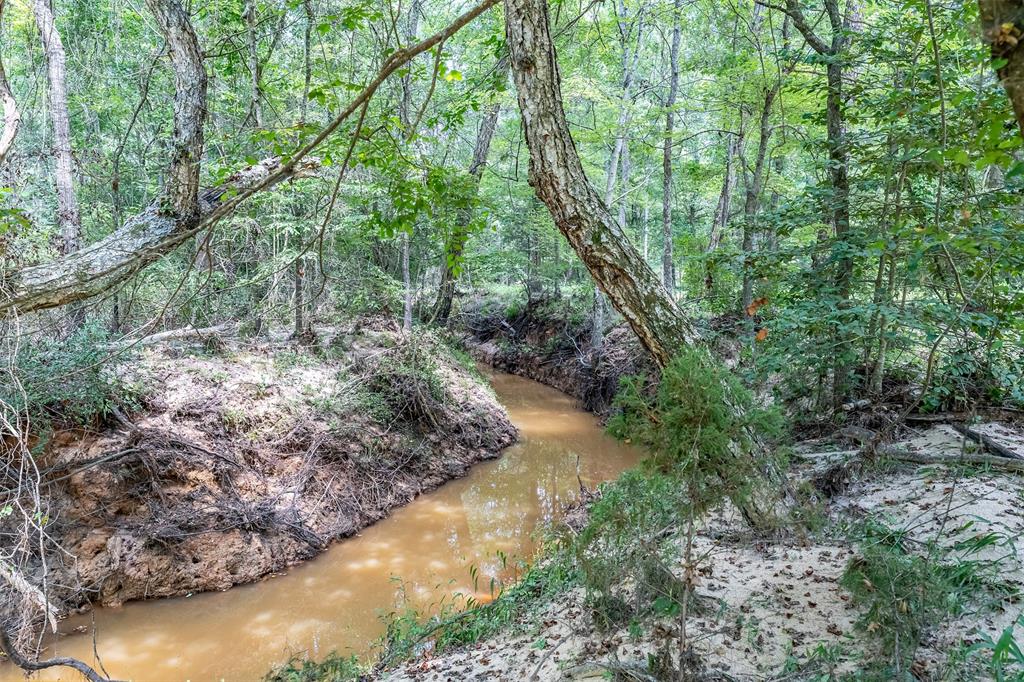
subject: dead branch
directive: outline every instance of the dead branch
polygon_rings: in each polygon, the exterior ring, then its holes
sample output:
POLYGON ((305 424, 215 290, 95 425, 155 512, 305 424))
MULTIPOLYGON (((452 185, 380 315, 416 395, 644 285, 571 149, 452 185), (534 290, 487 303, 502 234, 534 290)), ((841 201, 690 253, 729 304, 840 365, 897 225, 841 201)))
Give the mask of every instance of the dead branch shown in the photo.
POLYGON ((90 682, 117 682, 102 676, 87 664, 77 659, 69 657, 58 657, 40 661, 33 661, 20 654, 13 645, 5 629, 0 628, 0 650, 13 662, 19 667, 27 671, 37 671, 55 667, 70 667, 82 674, 90 682))

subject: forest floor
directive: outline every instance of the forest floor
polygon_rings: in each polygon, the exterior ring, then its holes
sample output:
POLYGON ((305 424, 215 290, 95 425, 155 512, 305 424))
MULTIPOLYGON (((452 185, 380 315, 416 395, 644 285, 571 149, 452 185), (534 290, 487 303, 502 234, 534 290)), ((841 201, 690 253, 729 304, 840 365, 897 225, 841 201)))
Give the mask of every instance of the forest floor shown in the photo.
MULTIPOLYGON (((890 462, 871 471, 825 505, 820 529, 810 534, 774 542, 752 537, 736 514, 716 514, 697 533, 693 552, 700 557, 697 591, 700 608, 687 621, 687 636, 707 679, 829 679, 828 674, 859 671, 886 646, 886 632, 906 625, 886 621, 885 602, 909 620, 921 641, 909 661, 914 679, 985 679, 986 642, 993 643, 1017 621, 1024 609, 1017 596, 1024 585, 1024 570, 1013 542, 1024 533, 1024 483, 1019 476, 957 464, 964 438, 948 427, 939 425, 904 443, 909 449, 948 459, 950 463, 924 466, 890 462), (870 540, 868 527, 888 529, 906 551, 884 566, 892 583, 871 572, 864 551, 870 540), (903 560, 917 556, 958 575, 958 586, 918 585, 905 598, 897 581, 922 578, 917 564, 903 560), (865 587, 881 604, 860 598, 849 577, 863 563, 865 587), (933 598, 956 603, 926 605, 933 598), (972 657, 972 646, 984 652, 972 657)), ((666 651, 677 662, 679 624, 675 617, 602 629, 595 620, 593 604, 581 587, 560 595, 535 612, 524 613, 498 636, 433 657, 423 656, 381 677, 390 680, 600 680, 619 670, 621 679, 649 679, 648 662, 666 651)), ((807 444, 791 474, 795 481, 810 479, 822 468, 826 443, 816 442, 810 457, 807 444)), ((1002 442, 1024 444, 1024 432, 1001 426, 1002 442)), ((671 568, 678 579, 685 571, 681 560, 671 568)))
POLYGON ((48 446, 44 462, 50 485, 51 533, 67 552, 66 565, 51 568, 50 584, 64 586, 56 596, 66 610, 90 601, 104 604, 214 590, 256 580, 320 553, 332 540, 351 535, 419 495, 465 473, 474 462, 495 457, 516 439, 516 431, 499 403, 468 362, 428 335, 405 338, 389 320, 363 319, 331 335, 316 349, 298 347, 293 343, 230 343, 213 351, 155 348, 117 369, 123 379, 144 387, 144 408, 106 430, 59 432, 48 446))

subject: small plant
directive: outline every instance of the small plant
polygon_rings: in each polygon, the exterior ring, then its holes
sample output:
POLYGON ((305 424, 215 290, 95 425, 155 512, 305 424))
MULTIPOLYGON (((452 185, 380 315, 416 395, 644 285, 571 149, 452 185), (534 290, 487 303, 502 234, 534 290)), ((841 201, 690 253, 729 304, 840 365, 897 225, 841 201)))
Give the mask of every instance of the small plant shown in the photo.
POLYGON ((264 682, 346 682, 359 679, 365 674, 365 670, 359 663, 356 657, 343 657, 335 653, 331 653, 321 661, 314 661, 298 657, 293 658, 279 668, 268 673, 264 678, 264 682))
POLYGON ((0 387, 0 400, 28 417, 34 432, 41 433, 55 427, 69 427, 88 426, 107 417, 117 408, 138 409, 142 396, 142 389, 106 368, 110 355, 106 331, 97 324, 85 324, 68 338, 35 340, 20 346, 14 360, 14 372, 21 386, 5 381, 0 387))
POLYGON ((848 563, 840 583, 853 595, 853 603, 863 610, 858 625, 878 643, 878 652, 875 663, 878 674, 901 676, 909 670, 925 631, 948 617, 959 615, 987 594, 1004 597, 1013 590, 996 578, 998 562, 972 560, 966 557, 990 543, 976 540, 969 546, 957 545, 955 555, 933 541, 917 551, 910 551, 911 542, 906 532, 890 528, 877 521, 869 521, 861 529, 860 553, 848 563))

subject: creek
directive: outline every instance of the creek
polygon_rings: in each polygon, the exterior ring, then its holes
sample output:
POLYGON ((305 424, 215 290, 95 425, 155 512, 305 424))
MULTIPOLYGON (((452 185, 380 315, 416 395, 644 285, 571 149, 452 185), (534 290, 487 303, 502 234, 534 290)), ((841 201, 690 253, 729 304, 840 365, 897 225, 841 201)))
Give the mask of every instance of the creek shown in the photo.
MULTIPOLYGON (((479 601, 491 599, 492 585, 514 579, 518 560, 532 557, 536 532, 580 492, 577 475, 587 487, 614 478, 640 460, 639 452, 607 436, 595 416, 577 409, 571 397, 536 382, 499 372, 488 376, 494 390, 520 431, 520 441, 495 460, 473 466, 469 474, 421 497, 355 536, 337 543, 318 557, 271 578, 225 591, 170 599, 135 602, 66 619, 44 657, 68 654, 100 668, 93 652, 93 622, 95 626, 95 648, 106 671, 112 678, 142 682, 203 681, 250 682, 297 654, 319 658, 333 650, 343 654, 367 654, 386 629, 382 617, 410 606, 424 612, 471 595, 479 601)), ((52 668, 33 679, 80 680, 76 671, 52 668)), ((25 679, 12 665, 0 665, 0 682, 13 682, 25 679)))

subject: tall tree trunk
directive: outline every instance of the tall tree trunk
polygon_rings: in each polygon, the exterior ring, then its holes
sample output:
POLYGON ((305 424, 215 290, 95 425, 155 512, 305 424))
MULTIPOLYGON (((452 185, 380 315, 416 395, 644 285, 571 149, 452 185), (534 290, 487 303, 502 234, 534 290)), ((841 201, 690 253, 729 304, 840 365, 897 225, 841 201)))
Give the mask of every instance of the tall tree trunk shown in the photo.
MULTIPOLYGON (((555 224, 570 243, 594 279, 660 366, 665 366, 681 347, 700 343, 693 324, 675 304, 671 295, 633 246, 587 178, 568 127, 562 103, 557 60, 551 39, 546 0, 505 0, 506 31, 527 146, 530 153, 529 183, 550 211, 555 224)), ((758 486, 760 494, 736 501, 751 524, 762 527, 774 521, 778 503, 786 488, 785 480, 772 464, 758 461, 766 485, 758 486)), ((733 454, 738 459, 756 457, 761 453, 744 453, 737 444, 733 454)))
POLYGON ((56 28, 54 15, 49 0, 34 0, 34 12, 46 59, 50 110, 53 130, 54 177, 57 196, 57 217, 60 234, 57 251, 63 256, 78 251, 81 245, 81 218, 73 178, 73 164, 66 81, 66 55, 61 37, 56 28))
MULTIPOLYGON (((300 226, 298 230, 298 235, 300 255, 296 257, 293 267, 293 287, 294 321, 293 337, 297 339, 302 338, 306 330, 306 324, 305 313, 306 303, 304 295, 305 287, 305 259, 303 254, 305 250, 304 238, 305 230, 300 226)), ((304 28, 303 45, 304 84, 300 110, 299 126, 304 126, 307 119, 312 70, 311 47, 311 39, 315 18, 312 0, 303 0, 303 6, 306 20, 304 28)))
MULTIPOLYGON (((412 231, 401 234, 401 257, 404 294, 403 313, 403 332, 408 333, 412 331, 414 293, 410 267, 412 231)), ((411 116, 412 98, 412 79, 411 70, 402 77, 402 94, 399 109, 399 120, 405 132, 407 141, 414 134, 411 116)), ((421 8, 421 0, 412 0, 405 28, 405 42, 408 46, 415 41, 421 8)))
POLYGON ((258 47, 256 0, 245 0, 243 16, 246 23, 247 33, 247 44, 250 78, 250 100, 248 112, 246 118, 246 122, 258 128, 263 128, 264 124, 262 112, 262 88, 261 83, 262 67, 260 61, 258 47))
MULTIPOLYGON (((0 165, 1 167, 16 138, 20 124, 20 114, 3 66, 2 55, 0 53, 0 101, 3 105, 4 125, 0 138, 0 165)), ((0 28, 2 28, 2 19, 6 0, 0 0, 0 28)))
POLYGON ((633 247, 604 202, 589 183, 570 133, 563 108, 558 68, 548 26, 547 6, 544 0, 506 0, 506 30, 526 141, 530 154, 529 182, 551 213, 556 225, 579 256, 598 285, 660 365, 666 365, 680 345, 697 343, 697 335, 691 322, 681 314, 667 290, 633 247))
MULTIPOLYGON (((827 95, 826 100, 827 145, 829 157, 829 174, 832 193, 831 202, 831 219, 835 240, 833 255, 836 266, 834 282, 839 308, 846 308, 850 297, 854 264, 848 242, 850 238, 849 157, 846 139, 843 91, 844 71, 842 55, 849 45, 853 23, 859 21, 859 0, 850 0, 847 5, 845 19, 840 10, 838 0, 823 0, 831 31, 831 41, 827 42, 817 35, 802 13, 799 0, 786 0, 785 12, 813 50, 827 59, 826 68, 827 95)), ((837 351, 834 355, 832 371, 833 404, 840 405, 849 393, 852 360, 848 357, 849 343, 848 335, 841 323, 833 325, 834 344, 837 351)))
POLYGON ((995 71, 1009 99, 1016 118, 1021 135, 1024 136, 1024 46, 1024 3, 1020 0, 978 0, 979 12, 983 39, 990 47, 993 62, 1002 64, 995 71))
POLYGON ((674 141, 674 123, 680 71, 679 64, 679 55, 681 39, 681 12, 684 5, 684 0, 675 0, 673 10, 673 28, 670 58, 670 84, 666 107, 662 165, 663 178, 662 217, 662 240, 663 244, 662 263, 662 283, 674 297, 675 285, 674 250, 674 238, 672 226, 673 190, 672 152, 674 141))
MULTIPOLYGON (((434 308, 434 318, 437 324, 445 326, 450 315, 456 287, 457 272, 469 234, 469 225, 473 217, 471 208, 467 208, 458 218, 458 224, 446 244, 437 299, 434 308)), ((475 199, 479 190, 479 186, 488 158, 491 144, 500 115, 500 103, 494 102, 487 109, 478 129, 472 160, 468 171, 472 182, 471 199, 475 199)), ((508 63, 506 58, 499 65, 502 82, 507 78, 508 63)))
POLYGON ((744 221, 742 246, 743 252, 743 281, 740 308, 741 312, 747 310, 753 301, 753 285, 751 271, 753 252, 753 236, 758 231, 757 220, 760 197, 763 185, 766 165, 768 146, 772 133, 770 122, 771 113, 774 101, 781 87, 777 80, 772 87, 765 89, 759 123, 759 140, 753 171, 746 185, 746 193, 744 205, 744 221))

